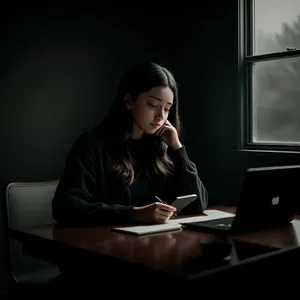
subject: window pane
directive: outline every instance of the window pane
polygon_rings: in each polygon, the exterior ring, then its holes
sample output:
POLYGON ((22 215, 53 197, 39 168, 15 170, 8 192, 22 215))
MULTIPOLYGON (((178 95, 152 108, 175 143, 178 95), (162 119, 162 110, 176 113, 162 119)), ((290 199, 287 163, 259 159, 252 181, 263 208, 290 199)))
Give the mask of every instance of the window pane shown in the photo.
POLYGON ((254 6, 253 12, 254 16, 254 37, 253 46, 254 54, 264 54, 272 52, 284 51, 288 47, 295 47, 300 48, 300 0, 253 0, 254 6))
POLYGON ((289 58, 270 61, 258 62, 254 64, 253 69, 253 142, 292 142, 290 143, 300 142, 300 57, 289 58))

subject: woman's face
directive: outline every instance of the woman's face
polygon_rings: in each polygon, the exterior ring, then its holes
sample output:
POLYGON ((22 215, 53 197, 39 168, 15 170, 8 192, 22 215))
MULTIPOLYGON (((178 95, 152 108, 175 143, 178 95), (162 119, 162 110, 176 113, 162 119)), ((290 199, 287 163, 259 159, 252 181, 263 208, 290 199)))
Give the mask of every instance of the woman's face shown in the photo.
POLYGON ((132 101, 129 97, 125 98, 126 107, 131 110, 133 119, 133 126, 132 139, 141 139, 144 133, 150 134, 154 134, 168 119, 169 111, 173 103, 173 94, 172 90, 168 87, 156 87, 147 92, 141 93, 137 96, 136 101, 132 101))

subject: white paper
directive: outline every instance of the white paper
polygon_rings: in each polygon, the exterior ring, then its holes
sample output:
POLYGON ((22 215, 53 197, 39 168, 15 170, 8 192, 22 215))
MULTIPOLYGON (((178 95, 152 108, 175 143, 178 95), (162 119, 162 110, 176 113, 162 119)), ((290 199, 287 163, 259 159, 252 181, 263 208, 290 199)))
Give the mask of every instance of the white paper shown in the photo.
POLYGON ((185 223, 198 222, 212 220, 217 219, 230 217, 234 217, 236 215, 234 214, 217 210, 209 209, 211 210, 205 210, 203 213, 207 215, 191 217, 175 219, 171 219, 167 222, 172 224, 185 223))
POLYGON ((178 230, 182 227, 180 223, 186 223, 204 221, 236 216, 234 214, 221 211, 217 210, 205 210, 204 213, 207 216, 199 216, 183 218, 175 219, 169 219, 166 223, 162 224, 146 225, 136 226, 113 228, 114 231, 137 235, 142 235, 161 232, 178 230))
POLYGON ((118 228, 113 228, 114 232, 115 231, 132 234, 137 235, 143 235, 148 234, 161 232, 178 230, 181 229, 181 224, 177 223, 165 223, 163 224, 146 225, 118 228))

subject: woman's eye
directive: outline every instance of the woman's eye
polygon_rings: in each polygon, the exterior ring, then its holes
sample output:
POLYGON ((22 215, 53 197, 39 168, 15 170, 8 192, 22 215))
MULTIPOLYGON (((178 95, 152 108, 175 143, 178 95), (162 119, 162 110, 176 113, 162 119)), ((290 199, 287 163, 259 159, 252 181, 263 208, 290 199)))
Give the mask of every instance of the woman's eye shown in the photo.
POLYGON ((152 107, 158 107, 154 105, 153 105, 150 103, 147 104, 152 107))
MULTIPOLYGON (((159 107, 156 105, 154 105, 148 102, 148 105, 152 107, 159 107)), ((171 110, 166 108, 164 109, 167 113, 168 112, 171 110)))

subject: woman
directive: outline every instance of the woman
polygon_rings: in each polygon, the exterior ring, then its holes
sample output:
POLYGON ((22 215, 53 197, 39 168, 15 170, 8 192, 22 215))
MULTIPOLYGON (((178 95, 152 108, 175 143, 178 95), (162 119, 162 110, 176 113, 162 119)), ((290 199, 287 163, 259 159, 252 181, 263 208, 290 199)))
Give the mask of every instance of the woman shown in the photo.
POLYGON ((200 179, 195 165, 189 158, 180 138, 181 128, 178 111, 178 93, 176 81, 170 72, 165 68, 154 63, 142 63, 134 66, 125 73, 120 82, 111 110, 103 122, 88 132, 83 133, 75 142, 67 158, 64 171, 56 191, 52 205, 54 218, 59 223, 79 225, 116 225, 140 222, 157 223, 166 222, 177 209, 169 205, 176 197, 189 194, 197 194, 198 198, 184 209, 180 214, 192 214, 201 213, 207 206, 207 192, 200 179), (168 204, 161 203, 156 200, 156 195, 168 204))

